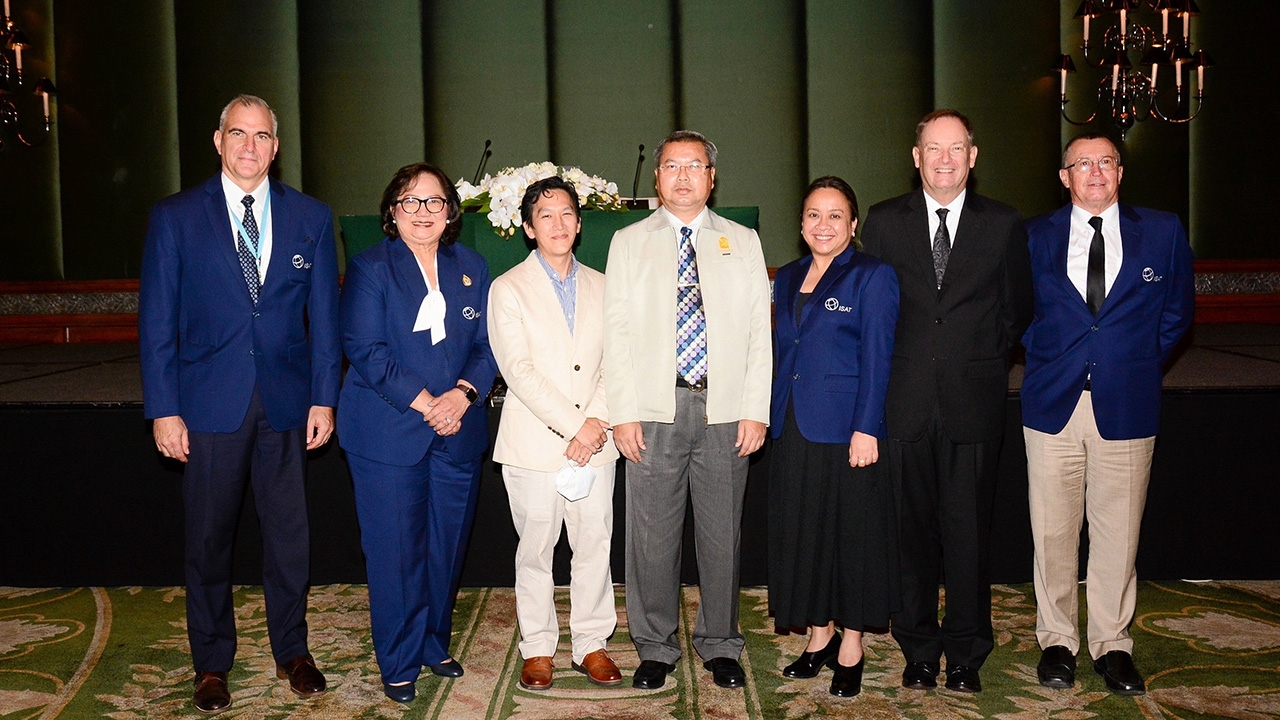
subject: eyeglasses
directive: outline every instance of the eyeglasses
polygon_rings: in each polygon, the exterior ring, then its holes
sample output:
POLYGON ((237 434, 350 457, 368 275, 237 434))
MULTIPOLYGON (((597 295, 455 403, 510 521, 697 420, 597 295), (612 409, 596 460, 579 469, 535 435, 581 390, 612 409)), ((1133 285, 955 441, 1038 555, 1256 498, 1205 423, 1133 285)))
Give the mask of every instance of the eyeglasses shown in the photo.
POLYGON ((445 200, 439 197, 418 198, 411 196, 407 196, 396 201, 394 204, 398 204, 406 214, 416 214, 421 207, 425 206, 428 212, 434 214, 438 214, 445 208, 446 204, 445 200))
POLYGON ((1078 159, 1073 163, 1066 165, 1064 169, 1073 169, 1077 172, 1083 174, 1091 173, 1095 166, 1102 172, 1108 172, 1116 169, 1119 165, 1119 159, 1111 156, 1105 156, 1095 160, 1088 158, 1082 158, 1078 159))
POLYGON ((690 176, 701 175, 705 173, 711 166, 698 162, 683 165, 673 162, 669 162, 658 166, 659 171, 665 174, 672 175, 678 175, 682 169, 687 172, 690 176))

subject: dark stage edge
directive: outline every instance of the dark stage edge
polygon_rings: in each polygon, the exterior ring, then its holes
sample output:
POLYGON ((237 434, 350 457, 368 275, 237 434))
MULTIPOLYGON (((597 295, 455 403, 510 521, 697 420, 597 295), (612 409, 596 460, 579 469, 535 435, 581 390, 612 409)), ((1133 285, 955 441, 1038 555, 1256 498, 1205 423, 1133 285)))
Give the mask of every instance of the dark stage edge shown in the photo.
MULTIPOLYGON (((180 466, 157 455, 141 410, 136 348, 130 345, 0 346, 0 586, 48 586, 183 585, 183 539, 180 466)), ((1167 375, 1162 427, 1157 445, 1138 559, 1142 579, 1274 579, 1280 577, 1280 556, 1266 551, 1280 540, 1274 509, 1280 506, 1280 467, 1271 437, 1280 425, 1280 326, 1197 326, 1194 341, 1167 375)), ((363 583, 365 578, 351 483, 342 451, 332 442, 309 458, 313 583, 363 583)), ((1012 379, 992 535, 992 581, 999 583, 1030 582, 1032 553, 1026 495, 1026 476, 1015 371, 1012 379)), ((511 586, 514 579, 515 535, 498 466, 486 460, 473 533, 461 581, 468 586, 511 586)), ((745 585, 766 585, 768 445, 752 459, 743 524, 741 581, 745 585)), ((246 499, 236 554, 235 583, 261 583, 260 539, 250 497, 246 499)), ((625 578, 623 558, 625 483, 620 469, 614 500, 613 577, 619 583, 625 578)), ((697 583, 694 541, 686 532, 683 578, 697 583)), ((557 583, 567 582, 569 551, 563 538, 557 552, 557 583)), ((490 427, 495 430, 499 410, 491 408, 490 427)))

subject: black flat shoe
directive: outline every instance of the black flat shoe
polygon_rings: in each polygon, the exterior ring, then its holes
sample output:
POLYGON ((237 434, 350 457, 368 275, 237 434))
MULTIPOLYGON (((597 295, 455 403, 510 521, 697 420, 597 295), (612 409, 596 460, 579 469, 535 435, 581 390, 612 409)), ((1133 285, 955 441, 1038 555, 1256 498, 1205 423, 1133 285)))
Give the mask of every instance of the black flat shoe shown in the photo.
POLYGON ((643 660, 633 674, 633 687, 640 689, 659 689, 665 684, 666 675, 676 670, 674 665, 654 660, 643 660))
POLYGON ((1042 686, 1061 689, 1068 689, 1074 686, 1076 671, 1076 658, 1066 646, 1055 645, 1044 649, 1037 667, 1037 673, 1039 682, 1042 686))
POLYGON ((937 684, 936 679, 940 670, 938 662, 909 662, 903 672, 902 679, 902 687, 909 689, 922 690, 936 688, 937 684))
POLYGON ((819 650, 802 652, 798 659, 782 670, 782 676, 789 678, 805 679, 816 677, 823 666, 833 663, 839 649, 842 640, 841 635, 837 632, 824 648, 819 650))
POLYGON ((456 659, 450 659, 440 663, 427 666, 433 674, 441 677, 452 678, 457 678, 463 676, 464 672, 463 668, 456 659))
POLYGON ((1125 651, 1115 650, 1107 653, 1094 661, 1095 671, 1102 676, 1109 690, 1118 695, 1130 696, 1145 695, 1145 684, 1142 677, 1134 665, 1131 654, 1125 651))
POLYGON ((829 691, 831 695, 847 698, 857 696, 861 690, 861 683, 865 657, 851 667, 843 666, 836 661, 832 661, 833 677, 829 691))
POLYGON ((416 691, 415 684, 411 682, 404 685, 393 685, 383 682, 384 694, 390 699, 397 702, 407 704, 416 698, 416 691))

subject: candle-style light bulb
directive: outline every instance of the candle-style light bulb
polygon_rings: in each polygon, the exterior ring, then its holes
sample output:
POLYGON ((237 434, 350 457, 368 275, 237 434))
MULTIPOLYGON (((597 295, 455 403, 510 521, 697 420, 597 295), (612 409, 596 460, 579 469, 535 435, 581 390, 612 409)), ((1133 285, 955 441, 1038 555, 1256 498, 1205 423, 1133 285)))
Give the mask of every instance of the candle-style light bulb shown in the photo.
POLYGON ((1182 84, 1182 80, 1181 69, 1183 64, 1183 60, 1179 59, 1175 61, 1175 77, 1176 87, 1179 93, 1181 92, 1182 84))
POLYGON ((1168 38, 1169 14, 1170 10, 1167 7, 1162 10, 1162 38, 1168 38))
POLYGON ((1120 33, 1122 40, 1127 36, 1127 8, 1122 7, 1120 11, 1120 33))
POLYGON ((1189 37, 1189 28, 1191 15, 1189 11, 1182 14, 1183 20, 1183 38, 1184 42, 1188 41, 1189 37))
POLYGON ((15 53, 16 67, 17 72, 20 76, 23 67, 22 56, 23 45, 17 45, 13 48, 15 53))
POLYGON ((1066 94, 1067 74, 1067 70, 1064 68, 1060 70, 1060 95, 1064 98, 1066 94))
POLYGON ((1151 67, 1150 81, 1152 94, 1154 94, 1156 90, 1157 77, 1158 73, 1158 64, 1153 63, 1151 67))
POLYGON ((50 107, 49 94, 46 92, 41 92, 43 104, 43 113, 46 123, 50 118, 50 107))
POLYGON ((1113 64, 1113 74, 1111 86, 1112 93, 1114 94, 1117 89, 1119 78, 1119 74, 1120 66, 1117 62, 1117 64, 1113 64))

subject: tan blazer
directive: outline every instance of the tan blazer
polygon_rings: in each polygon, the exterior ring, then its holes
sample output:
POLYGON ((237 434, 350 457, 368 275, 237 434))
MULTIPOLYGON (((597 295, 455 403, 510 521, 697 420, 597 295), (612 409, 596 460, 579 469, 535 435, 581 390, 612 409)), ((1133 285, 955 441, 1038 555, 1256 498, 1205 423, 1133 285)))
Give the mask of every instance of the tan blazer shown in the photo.
MULTIPOLYGON (((615 233, 609 252, 605 296, 605 372, 612 424, 637 421, 673 423, 675 412, 677 271, 678 231, 669 225, 666 213, 658 212, 615 233)), ((707 423, 718 424, 748 419, 769 423, 772 358, 770 327, 770 288, 762 248, 756 232, 709 211, 697 235, 696 248, 708 337, 707 423)))
MULTIPOLYGON (((608 421, 602 372, 604 275, 580 263, 577 273, 575 331, 571 336, 552 283, 534 251, 521 263, 493 281, 490 292, 488 322, 490 346, 509 391, 504 402, 492 459, 498 463, 543 472, 555 472, 563 466, 565 449, 589 416, 608 421)), ((618 453, 612 442, 606 442, 603 450, 593 456, 589 464, 596 467, 617 459, 618 453)))

